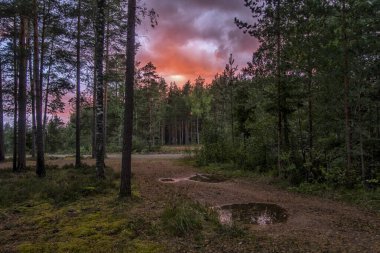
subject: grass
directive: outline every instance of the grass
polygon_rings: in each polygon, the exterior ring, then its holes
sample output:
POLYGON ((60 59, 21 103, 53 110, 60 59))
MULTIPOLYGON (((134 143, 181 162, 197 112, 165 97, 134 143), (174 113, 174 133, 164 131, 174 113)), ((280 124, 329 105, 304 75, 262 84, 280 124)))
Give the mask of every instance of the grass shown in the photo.
MULTIPOLYGON (((95 167, 86 166, 76 169, 70 165, 63 168, 47 167, 47 177, 42 179, 36 177, 33 171, 29 169, 25 172, 17 174, 13 173, 9 170, 0 170, 0 239, 0 251, 9 252, 91 252, 129 252, 148 253, 165 252, 165 247, 158 243, 151 240, 146 236, 140 236, 140 230, 150 230, 150 223, 145 222, 130 211, 139 204, 138 198, 133 200, 122 200, 117 197, 117 175, 110 169, 106 169, 106 180, 100 180, 95 177, 95 167), (136 220, 140 227, 136 226, 136 220)), ((134 189, 134 196, 140 195, 134 189)))
POLYGON ((163 212, 161 219, 163 227, 166 231, 173 235, 178 236, 182 236, 201 231, 205 223, 209 222, 213 225, 218 224, 217 218, 216 214, 209 209, 205 207, 198 203, 184 199, 186 200, 177 200, 169 202, 163 212))
POLYGON ((236 240, 232 244, 223 247, 230 247, 242 240, 252 240, 241 228, 223 226, 219 224, 216 213, 211 209, 182 196, 176 196, 175 200, 169 196, 164 200, 166 204, 157 209, 157 202, 142 199, 134 184, 133 189, 134 199, 121 199, 117 197, 118 187, 118 176, 110 169, 106 169, 106 180, 98 180, 95 176, 95 167, 86 166, 76 169, 72 165, 61 168, 55 167, 47 167, 47 177, 42 179, 36 177, 34 171, 30 168, 25 172, 16 174, 8 170, 0 170, 0 239, 0 252, 43 253, 84 252, 126 252, 130 253, 193 252, 198 252, 212 242, 214 249, 221 245, 218 241, 236 240))
POLYGON ((342 201, 356 205, 374 211, 380 212, 380 189, 366 190, 362 187, 357 187, 353 189, 349 189, 341 187, 336 187, 330 186, 326 184, 321 184, 313 183, 315 184, 307 183, 303 183, 296 187, 292 186, 287 186, 287 189, 294 192, 318 196, 335 200, 342 201))
POLYGON ((36 177, 34 171, 29 167, 27 171, 20 173, 13 173, 10 169, 0 170, 0 208, 7 207, 25 202, 46 201, 55 204, 63 204, 77 200, 82 197, 90 196, 96 194, 105 193, 107 190, 115 188, 114 180, 115 176, 112 171, 107 170, 107 180, 99 180, 94 176, 95 168, 87 166, 77 169, 72 166, 66 166, 60 170, 56 167, 47 167, 47 175, 44 179, 36 177))

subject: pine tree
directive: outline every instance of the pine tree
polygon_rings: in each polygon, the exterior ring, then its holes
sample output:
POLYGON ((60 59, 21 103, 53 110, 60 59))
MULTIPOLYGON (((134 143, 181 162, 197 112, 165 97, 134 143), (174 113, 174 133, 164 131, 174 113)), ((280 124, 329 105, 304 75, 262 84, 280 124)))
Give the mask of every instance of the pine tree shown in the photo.
POLYGON ((39 80, 39 44, 38 21, 38 7, 37 0, 33 0, 34 14, 33 24, 34 28, 34 57, 33 55, 34 63, 33 65, 34 69, 33 73, 34 77, 34 83, 36 98, 36 119, 37 127, 36 136, 37 156, 36 169, 36 173, 39 177, 43 177, 46 175, 44 153, 43 129, 42 120, 42 90, 41 83, 39 80))
POLYGON ((81 79, 81 44, 81 0, 78 1, 77 14, 77 34, 76 55, 76 109, 76 155, 75 166, 78 167, 81 165, 81 155, 80 151, 81 145, 80 138, 81 132, 80 111, 81 93, 80 95, 81 89, 80 85, 81 79))
POLYGON ((120 189, 120 196, 125 197, 131 197, 132 193, 131 188, 131 168, 132 166, 131 161, 132 147, 133 125, 133 104, 135 76, 135 37, 136 15, 136 0, 128 0, 128 21, 127 25, 128 29, 127 40, 126 66, 125 87, 125 98, 124 121, 123 143, 122 158, 121 178, 120 189))
POLYGON ((105 0, 97 0, 97 13, 95 26, 96 34, 95 54, 96 56, 95 60, 96 78, 96 143, 96 165, 97 175, 100 179, 105 177, 104 172, 104 122, 104 78, 103 69, 104 49, 105 27, 105 12, 106 4, 105 0))
POLYGON ((27 104, 26 95, 27 69, 27 57, 26 36, 28 32, 28 19, 24 14, 20 14, 20 22, 19 45, 19 78, 18 101, 18 155, 17 166, 16 170, 19 172, 26 170, 26 102, 27 104))
POLYGON ((3 115, 3 77, 2 72, 3 74, 3 68, 2 59, 0 56, 0 162, 3 162, 5 159, 4 136, 3 115))

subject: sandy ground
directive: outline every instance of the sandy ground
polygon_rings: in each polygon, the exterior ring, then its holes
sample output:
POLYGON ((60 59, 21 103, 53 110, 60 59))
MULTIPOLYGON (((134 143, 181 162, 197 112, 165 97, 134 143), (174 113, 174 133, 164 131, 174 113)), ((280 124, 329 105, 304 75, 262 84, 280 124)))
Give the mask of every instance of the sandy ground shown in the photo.
MULTIPOLYGON (((338 252, 380 252, 380 215, 346 204, 324 199, 292 193, 265 184, 242 179, 236 179, 214 184, 190 181, 183 181, 173 184, 156 183, 159 178, 175 177, 186 177, 196 173, 196 168, 184 165, 174 160, 167 160, 165 154, 160 157, 150 156, 139 156, 134 158, 134 172, 139 182, 142 193, 146 198, 155 196, 154 192, 168 192, 168 190, 184 192, 196 200, 211 206, 238 203, 261 202, 274 203, 286 209, 289 215, 287 223, 264 226, 252 226, 251 230, 255 233, 266 234, 274 239, 294 241, 294 243, 309 244, 311 248, 315 245, 327 251, 338 252)), ((120 168, 118 161, 110 161, 111 167, 120 168)))
MULTIPOLYGON (((186 177, 196 173, 197 169, 177 161, 184 155, 166 154, 157 154, 155 155, 133 155, 133 169, 134 179, 139 187, 142 197, 151 203, 161 203, 164 196, 179 194, 185 194, 193 199, 210 206, 237 203, 246 203, 255 202, 274 203, 286 209, 289 216, 287 222, 273 225, 257 226, 250 226, 252 233, 270 238, 274 241, 287 242, 290 248, 299 249, 291 252, 380 252, 380 214, 372 212, 347 204, 320 198, 291 193, 263 183, 245 179, 236 179, 214 184, 190 181, 183 181, 167 184, 159 182, 158 178, 186 177), (307 251, 301 249, 308 249, 307 251)), ((120 155, 109 155, 106 164, 116 170, 120 169, 120 155)), ((61 165, 65 163, 73 163, 74 159, 70 157, 47 161, 51 164, 61 165)), ((0 168, 10 167, 12 163, 4 163, 0 168)), ((84 160, 91 165, 94 161, 88 158, 84 160)), ((34 163, 29 161, 30 166, 34 163)))

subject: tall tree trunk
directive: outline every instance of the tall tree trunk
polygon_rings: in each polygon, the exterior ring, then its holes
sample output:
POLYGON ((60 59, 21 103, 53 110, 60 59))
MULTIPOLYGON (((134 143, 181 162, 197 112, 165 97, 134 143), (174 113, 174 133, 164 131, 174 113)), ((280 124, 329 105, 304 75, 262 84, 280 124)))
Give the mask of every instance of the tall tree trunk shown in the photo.
POLYGON ((375 125, 376 129, 376 137, 379 138, 380 138, 380 109, 378 104, 376 104, 376 127, 375 125))
POLYGON ((13 171, 15 172, 17 171, 17 167, 18 141, 17 134, 18 130, 17 126, 18 124, 17 120, 18 116, 18 63, 17 58, 18 60, 17 47, 17 19, 18 18, 14 17, 14 25, 13 52, 13 64, 14 86, 14 93, 13 91, 14 99, 14 105, 13 126, 13 171))
POLYGON ((19 111, 18 114, 18 150, 17 171, 20 172, 26 169, 26 96, 27 64, 27 56, 26 39, 26 35, 28 32, 28 20, 26 16, 21 16, 19 46, 20 44, 19 63, 19 83, 18 106, 19 111))
POLYGON ((133 99, 134 95, 135 55, 135 36, 136 14, 136 0, 129 0, 128 3, 127 43, 126 64, 125 96, 124 126, 123 140, 122 163, 121 173, 120 196, 127 197, 131 197, 131 165, 132 142, 133 126, 133 99))
POLYGON ((185 124, 185 143, 183 144, 188 145, 189 143, 189 123, 188 119, 186 119, 185 124))
POLYGON ((81 98, 80 89, 81 82, 80 84, 81 62, 80 58, 81 54, 81 44, 80 46, 81 40, 81 0, 79 0, 78 2, 77 13, 77 33, 76 58, 77 56, 76 62, 76 96, 76 156, 75 165, 76 167, 80 167, 81 163, 80 142, 81 126, 80 117, 80 106, 81 98))
POLYGON ((103 68, 104 52, 105 18, 105 11, 106 5, 105 0, 97 0, 97 13, 95 29, 96 31, 96 42, 95 46, 96 54, 95 62, 96 74, 96 136, 96 165, 97 175, 100 179, 105 177, 104 172, 104 118, 104 79, 103 68))
MULTIPOLYGON (((96 57, 97 59, 96 52, 96 48, 94 51, 94 71, 93 76, 94 74, 93 80, 94 78, 93 91, 93 99, 92 104, 93 108, 92 123, 93 123, 91 128, 92 134, 92 158, 95 159, 96 157, 96 99, 96 86, 97 72, 95 65, 96 57)), ((95 39, 96 41, 96 38, 95 39)))
POLYGON ((107 8, 107 15, 106 36, 106 44, 105 69, 105 73, 106 77, 104 83, 104 128, 103 126, 104 134, 104 147, 103 151, 104 153, 104 157, 106 157, 107 139, 107 129, 108 101, 108 90, 109 78, 110 72, 109 74, 109 69, 110 39, 110 23, 109 18, 110 20, 109 8, 107 8))
MULTIPOLYGON (((44 77, 43 74, 45 59, 45 42, 47 22, 47 16, 50 12, 50 5, 51 1, 49 0, 48 2, 44 1, 43 8, 42 30, 41 34, 40 59, 40 68, 39 72, 40 78, 39 78, 41 90, 43 87, 43 81, 44 77), (48 4, 47 8, 46 4, 48 4)), ((50 55, 49 64, 47 83, 45 91, 45 106, 44 113, 43 128, 44 140, 46 136, 47 114, 47 108, 49 84, 50 70, 51 69, 52 55, 50 55)), ((53 37, 51 44, 51 53, 53 50, 54 38, 53 37)))
POLYGON ((281 173, 282 167, 281 155, 282 149, 282 131, 283 133, 282 125, 283 117, 282 113, 283 109, 282 102, 282 95, 281 74, 281 70, 280 66, 281 62, 281 41, 280 18, 280 8, 281 2, 282 1, 278 0, 276 2, 276 34, 277 32, 276 39, 276 70, 277 86, 278 114, 278 128, 277 153, 278 151, 277 157, 278 155, 277 160, 278 172, 281 173))
POLYGON ((35 84, 36 104, 36 119, 37 127, 36 136, 37 154, 36 169, 36 173, 39 177, 43 177, 46 175, 44 155, 43 127, 42 124, 42 88, 41 84, 39 80, 39 56, 38 49, 39 51, 38 28, 38 9, 37 0, 33 0, 34 10, 34 65, 34 80, 35 84))
POLYGON ((312 99, 312 69, 309 63, 308 80, 308 123, 309 133, 308 137, 309 147, 309 157, 311 163, 313 160, 313 119, 312 112, 313 108, 312 99))
MULTIPOLYGON (((30 86, 31 84, 30 93, 31 98, 31 102, 32 116, 31 114, 32 120, 32 147, 31 154, 32 158, 35 158, 36 142, 36 124, 35 99, 35 81, 33 71, 33 67, 32 60, 33 58, 31 53, 30 53, 28 58, 29 66, 30 86)), ((30 40, 30 36, 28 34, 28 48, 31 48, 30 40)))
POLYGON ((199 128, 199 118, 197 115, 196 122, 196 128, 197 142, 198 146, 200 143, 199 128))
MULTIPOLYGON (((358 125, 360 150, 361 169, 362 179, 363 185, 366 186, 367 184, 366 179, 367 181, 367 171, 365 166, 364 151, 363 142, 362 123, 362 103, 363 102, 359 101, 359 120, 358 125)), ((359 97, 359 100, 361 100, 361 97, 359 97)))
MULTIPOLYGON (((52 38, 51 42, 51 46, 49 59, 47 75, 46 85, 44 103, 44 110, 43 129, 44 135, 46 138, 46 134, 47 128, 46 129, 47 123, 47 119, 48 107, 49 97, 50 83, 50 79, 51 69, 53 62, 53 53, 55 38, 52 38)), ((42 52, 41 55, 41 62, 43 58, 42 57, 42 52)), ((42 83, 40 79, 41 86, 42 88, 42 83)))
POLYGON ((347 12, 346 5, 346 1, 344 0, 342 2, 342 14, 343 22, 342 26, 343 44, 343 65, 344 99, 345 123, 346 150, 347 156, 347 173, 350 173, 351 168, 352 164, 352 139, 351 118, 350 103, 349 99, 350 93, 349 65, 348 58, 348 44, 347 31, 346 10, 347 12))
POLYGON ((2 73, 2 60, 0 57, 0 162, 4 162, 5 158, 4 138, 3 117, 3 96, 2 91, 3 93, 2 78, 3 80, 2 73))

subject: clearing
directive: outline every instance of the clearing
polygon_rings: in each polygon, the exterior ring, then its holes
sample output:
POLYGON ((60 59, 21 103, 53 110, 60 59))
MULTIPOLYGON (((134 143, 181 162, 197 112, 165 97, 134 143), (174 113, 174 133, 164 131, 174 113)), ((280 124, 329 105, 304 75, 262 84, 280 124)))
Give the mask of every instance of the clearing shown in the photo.
MULTIPOLYGON (((0 208, 0 252, 88 252, 90 248, 92 252, 380 252, 380 214, 348 204, 311 196, 289 192, 255 179, 230 178, 218 183, 197 182, 189 180, 180 180, 173 182, 161 182, 159 178, 188 178, 198 173, 198 169, 184 163, 181 159, 184 155, 168 154, 133 155, 133 178, 136 190, 136 200, 131 202, 120 201, 116 198, 117 187, 110 193, 86 197, 62 206, 42 203, 36 204, 30 203, 10 208, 0 208), (286 222, 269 225, 242 225, 212 230, 206 223, 200 231, 179 236, 165 232, 160 226, 163 211, 168 205, 182 199, 190 199, 209 207, 243 203, 271 203, 276 204, 286 210, 288 217, 286 222), (75 226, 82 227, 76 231, 75 226)), ((120 155, 110 155, 106 162, 107 166, 118 172, 120 168, 120 155)), ((47 164, 60 166, 73 163, 74 159, 70 157, 64 157, 49 160, 47 164)), ((94 160, 87 158, 83 161, 90 165, 94 165, 94 160)), ((10 163, 2 164, 0 168, 11 167, 10 163)))

